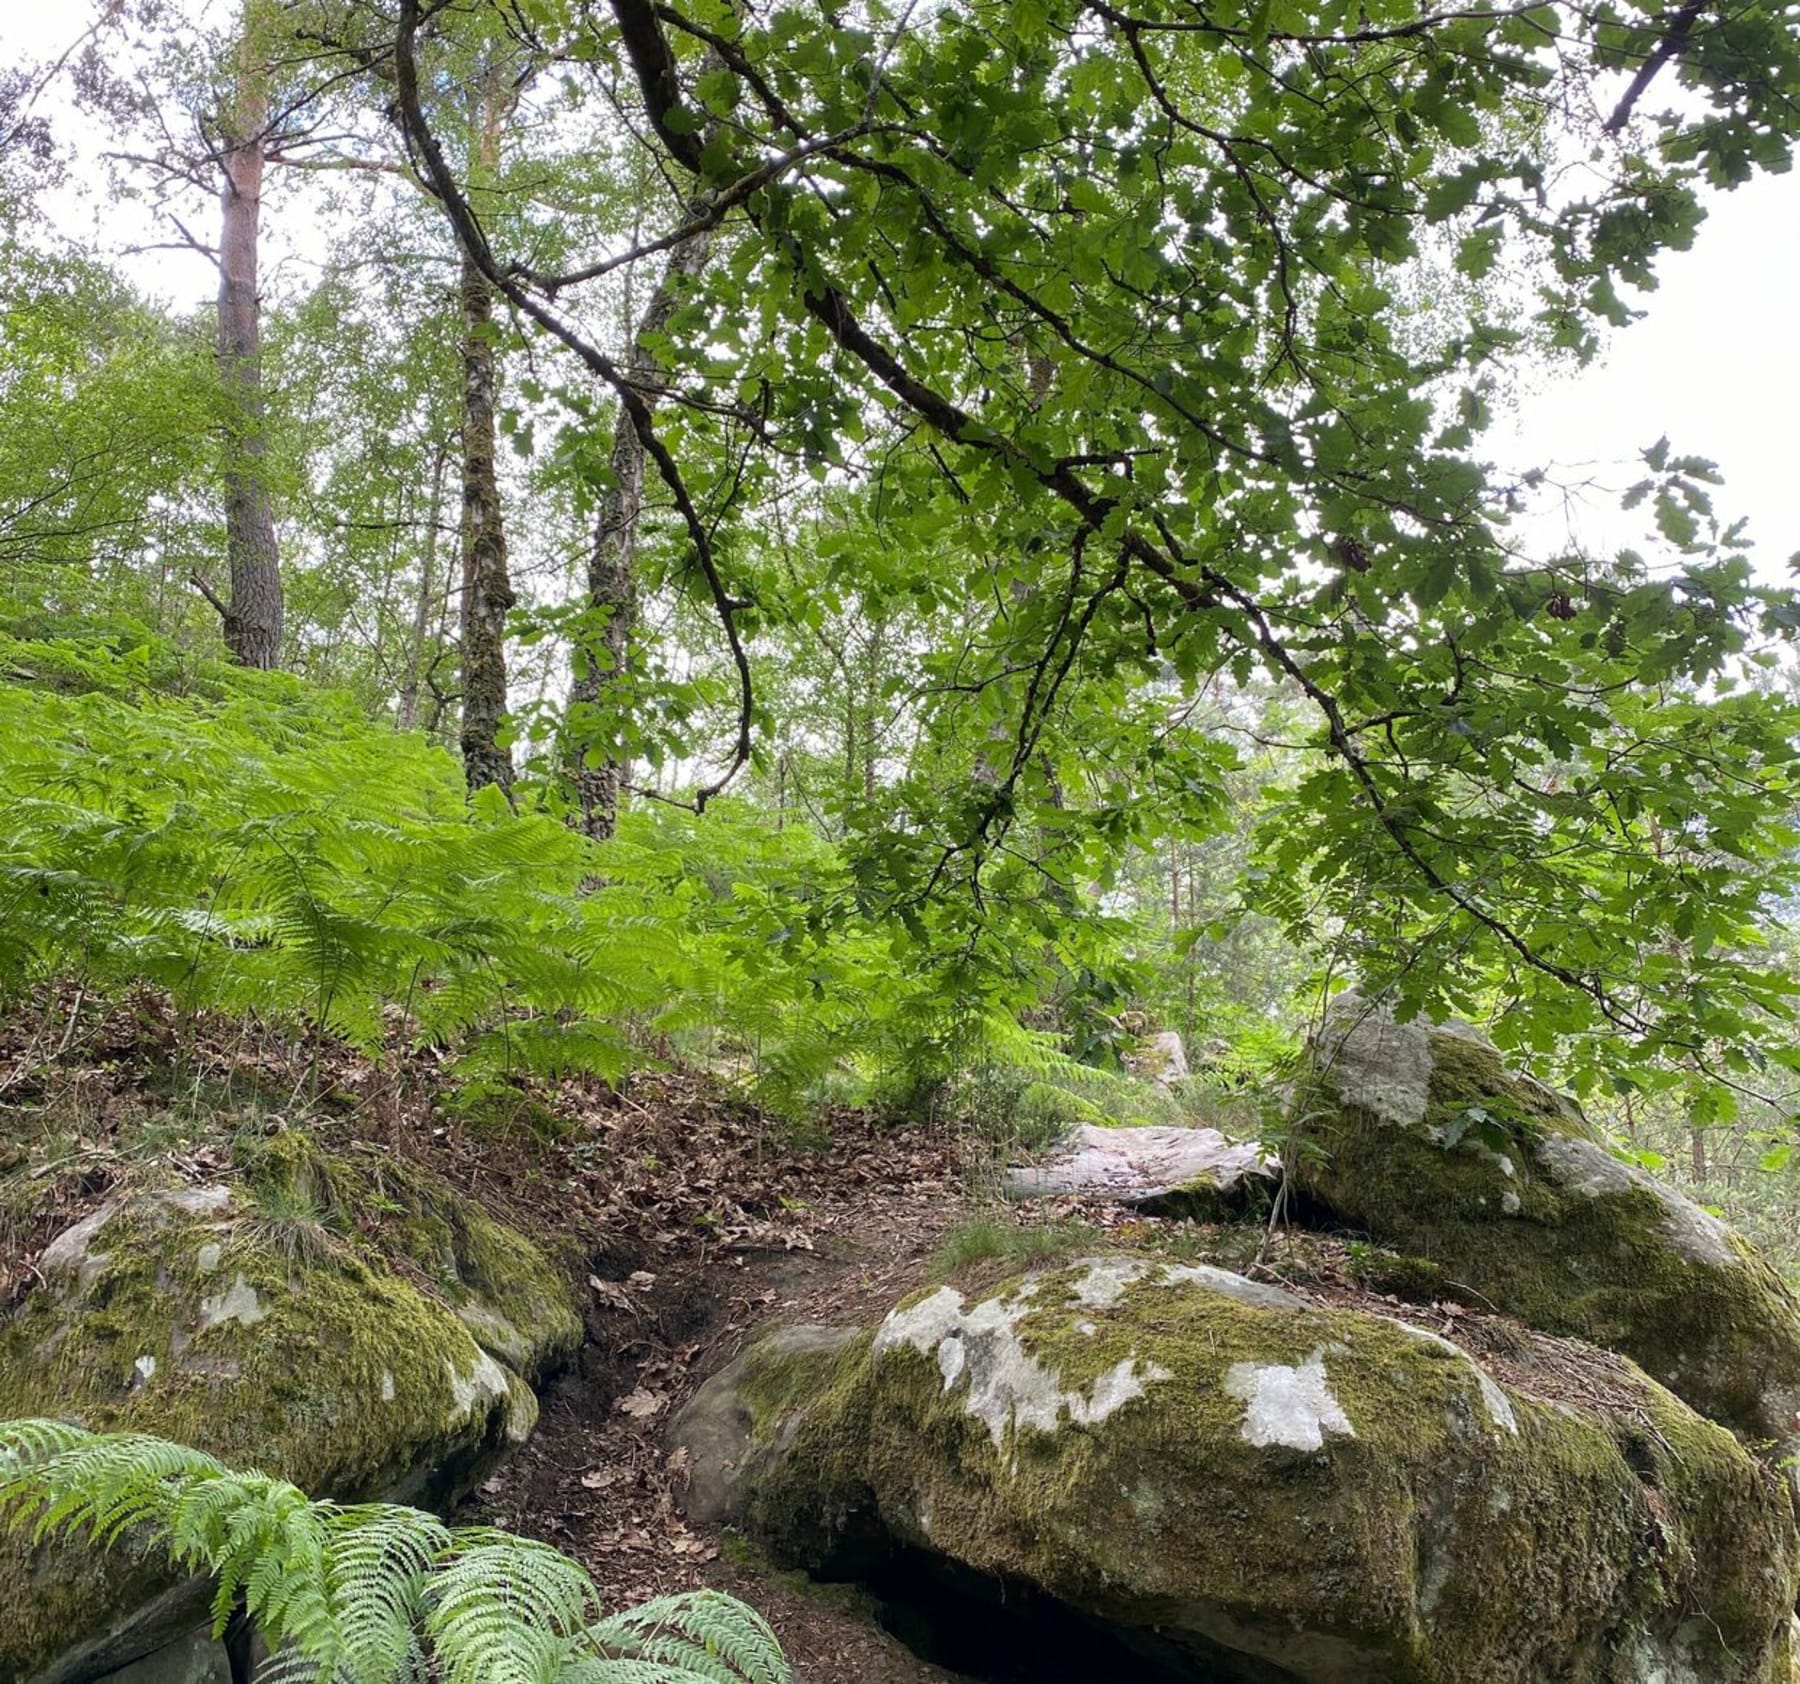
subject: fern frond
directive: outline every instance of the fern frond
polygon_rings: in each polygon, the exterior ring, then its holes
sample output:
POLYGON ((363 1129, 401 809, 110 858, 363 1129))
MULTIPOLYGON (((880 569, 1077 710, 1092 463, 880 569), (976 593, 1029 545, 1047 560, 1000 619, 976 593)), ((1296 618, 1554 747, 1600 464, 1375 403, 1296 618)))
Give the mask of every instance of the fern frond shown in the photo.
POLYGON ((546 1545, 488 1528, 451 1529, 424 1512, 380 1502, 346 1507, 311 1500, 286 1480, 233 1471, 203 1453, 138 1434, 93 1435, 55 1421, 0 1422, 0 1519, 35 1517, 36 1532, 82 1529, 103 1543, 142 1525, 182 1564, 215 1576, 214 1631, 241 1606, 272 1647, 258 1684, 598 1684, 787 1684, 788 1673, 772 1631, 753 1611, 716 1591, 669 1598, 602 1620, 592 1579, 578 1564, 546 1545))
POLYGON ((742 1602, 716 1591, 705 1590, 660 1597, 602 1620, 589 1629, 591 1638, 621 1660, 640 1660, 667 1666, 723 1684, 784 1684, 787 1674, 774 1633, 761 1616, 742 1602))

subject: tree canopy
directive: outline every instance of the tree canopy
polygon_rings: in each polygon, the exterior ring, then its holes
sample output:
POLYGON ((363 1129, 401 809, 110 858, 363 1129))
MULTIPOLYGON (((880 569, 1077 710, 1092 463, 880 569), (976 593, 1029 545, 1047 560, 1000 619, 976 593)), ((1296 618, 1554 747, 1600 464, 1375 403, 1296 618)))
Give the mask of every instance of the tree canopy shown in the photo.
POLYGON ((433 11, 409 0, 395 14, 398 105, 418 167, 515 308, 619 394, 685 527, 686 556, 739 667, 740 716, 714 787, 754 754, 755 680, 742 646, 775 604, 758 567, 764 487, 795 463, 864 491, 881 555, 844 556, 824 585, 957 623, 921 639, 923 738, 983 743, 955 777, 909 767, 863 822, 897 906, 954 897, 956 923, 983 921, 993 899, 1052 923, 1113 850, 1171 823, 1204 826, 1219 797, 1220 751, 1166 730, 1170 700, 1224 678, 1291 694, 1312 764, 1266 827, 1265 904, 1294 923, 1328 908, 1358 927, 1357 963, 1416 1003, 1456 1004, 1497 983, 1551 1032, 1602 1029, 1703 1061, 1785 987, 1740 951, 1784 869, 1793 716, 1741 679, 1793 615, 1710 513, 1708 463, 1651 449, 1637 497, 1654 514, 1655 549, 1609 556, 1535 555, 1514 529, 1520 494, 1481 460, 1490 371, 1533 345, 1588 357, 1663 250, 1693 239, 1703 191, 1788 162, 1795 33, 1783 9, 1473 8, 1043 4, 824 13, 619 0, 607 17, 547 4, 529 13, 550 54, 592 64, 665 155, 685 208, 661 236, 550 269, 492 239, 447 166, 417 93, 433 11), (564 304, 580 285, 718 228, 730 245, 667 329, 673 412, 665 422, 564 304), (1408 307, 1405 279, 1422 273, 1470 281, 1438 309, 1408 307))
MULTIPOLYGON (((295 0, 254 20, 279 96, 261 138, 273 174, 333 189, 307 213, 340 244, 316 290, 276 301, 265 458, 297 616, 283 663, 355 685, 367 704, 522 760, 519 799, 608 834, 620 801, 736 802, 824 832, 843 863, 782 935, 822 947, 868 927, 947 991, 1042 991, 1046 953, 1074 993, 1119 1002, 1144 985, 1140 881, 1164 849, 1181 956, 1268 930, 1322 977, 1354 973, 1415 1008, 1480 1014, 1584 1083, 1680 1078, 1721 1108, 1734 1090, 1779 1087, 1794 985, 1776 930, 1794 870, 1791 642, 1800 606, 1712 502, 1713 465, 1656 442, 1630 494, 1643 542, 1605 555, 1544 547, 1530 512, 1544 476, 1496 470, 1486 436, 1517 368, 1591 359, 1702 222, 1707 196, 1790 162, 1800 35, 1787 4, 1423 6, 1412 0, 1038 0, 960 5, 295 0), (455 332, 497 403, 515 605, 503 651, 495 612, 475 648, 466 604, 489 600, 464 542, 461 649, 454 629, 455 332), (1218 875, 1197 886, 1192 860, 1223 836, 1218 875)), ((156 505, 205 530, 195 428, 218 435, 220 395, 157 397, 194 372, 180 324, 165 323, 125 360, 69 338, 26 271, 8 285, 24 372, 0 391, 9 429, 58 381, 88 390, 17 445, 0 532, 40 605, 52 564, 94 580, 98 551, 33 525, 46 509, 106 523, 156 505), (51 464, 106 427, 155 496, 121 473, 102 504, 70 503, 51 464)), ((56 255, 111 322, 138 308, 96 266, 56 255)), ((132 120, 189 95, 153 60, 132 120)), ((242 54, 222 37, 199 81, 225 87, 242 54)))

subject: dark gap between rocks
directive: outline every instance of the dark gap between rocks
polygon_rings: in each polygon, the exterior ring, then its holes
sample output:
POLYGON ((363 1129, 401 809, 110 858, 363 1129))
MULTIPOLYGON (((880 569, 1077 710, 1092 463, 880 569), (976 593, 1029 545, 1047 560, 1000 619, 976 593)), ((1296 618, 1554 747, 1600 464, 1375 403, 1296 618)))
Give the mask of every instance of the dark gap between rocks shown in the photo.
POLYGON ((882 1627, 920 1659, 981 1684, 1096 1684, 1129 1679, 1132 1684, 1299 1684, 1296 1675, 1253 1657, 1218 1649, 1191 1638, 1178 1644, 1149 1627, 1111 1627, 1086 1617, 1036 1589, 968 1569, 906 1546, 896 1546, 883 1556, 863 1564, 859 1579, 873 1601, 875 1615, 882 1627))

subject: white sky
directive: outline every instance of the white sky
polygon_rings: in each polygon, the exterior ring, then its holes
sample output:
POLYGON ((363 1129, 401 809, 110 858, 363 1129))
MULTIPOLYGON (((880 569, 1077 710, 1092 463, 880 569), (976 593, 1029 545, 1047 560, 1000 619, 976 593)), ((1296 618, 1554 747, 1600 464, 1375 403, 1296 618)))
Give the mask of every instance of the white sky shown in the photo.
MULTIPOLYGON (((1549 382, 1521 404, 1508 440, 1504 421, 1490 442, 1521 462, 1551 461, 1619 492, 1643 475, 1636 454, 1666 432, 1677 453, 1709 457, 1720 465, 1726 483, 1714 493, 1715 508, 1728 520, 1748 516, 1759 573, 1771 582, 1787 582, 1787 558, 1800 549, 1800 430, 1794 419, 1800 396, 1800 174, 1759 179, 1715 201, 1691 251, 1662 256, 1659 289, 1636 300, 1645 317, 1613 337, 1601 365, 1549 382)), ((1595 495, 1571 511, 1577 533, 1596 543, 1631 541, 1612 499, 1595 495)))
MULTIPOLYGON (((1565 520, 1574 537, 1602 548, 1639 540, 1641 523, 1616 514, 1616 494, 1640 476, 1636 454, 1666 432, 1676 452, 1715 459, 1726 478, 1714 501, 1726 517, 1748 516, 1759 572, 1771 582, 1786 579, 1788 555, 1800 550, 1800 431, 1793 419, 1800 392, 1800 174, 1759 179, 1716 202, 1691 252, 1665 254, 1659 265, 1660 288, 1638 300, 1645 318, 1616 336, 1598 365, 1580 373, 1538 378, 1537 387, 1490 436, 1489 447, 1511 466, 1557 464, 1559 481, 1591 481, 1594 488, 1543 529, 1547 543, 1561 543, 1565 520)), ((91 0, 0 0, 0 62, 54 59, 78 36, 94 13, 91 0)), ((142 288, 185 307, 211 296, 217 283, 208 265, 190 253, 147 252, 124 259, 124 266, 142 288)), ((113 252, 147 238, 137 214, 65 195, 53 210, 69 232, 85 231, 113 252)), ((192 15, 219 14, 225 0, 183 0, 192 15)))

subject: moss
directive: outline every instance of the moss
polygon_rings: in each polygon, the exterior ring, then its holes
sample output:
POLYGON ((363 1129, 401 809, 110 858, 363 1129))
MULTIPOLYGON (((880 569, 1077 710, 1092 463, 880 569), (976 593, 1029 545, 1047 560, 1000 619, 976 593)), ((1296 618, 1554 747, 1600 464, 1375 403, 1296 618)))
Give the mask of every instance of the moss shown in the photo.
POLYGON ((1124 1363, 1157 1366, 1145 1394, 1090 1423, 1008 1429, 997 1446, 985 1421, 970 1413, 968 1381, 947 1386, 935 1352, 860 1344, 832 1363, 773 1364, 749 1392, 765 1457, 750 1515, 764 1535, 810 1566, 831 1553, 818 1514, 864 1520, 871 1505, 889 1535, 1001 1580, 1026 1582, 1101 1620, 1176 1636, 1203 1662, 1217 1645, 1279 1659, 1303 1649, 1318 1672, 1406 1681, 1480 1680, 1511 1684, 1560 1675, 1625 1684, 1636 1644, 1691 1654, 1696 1676, 1761 1684, 1780 1678, 1771 1637, 1792 1606, 1800 1565, 1792 1513, 1777 1483, 1732 1440, 1641 1379, 1641 1413, 1650 1426, 1511 1398, 1516 1434, 1496 1419, 1478 1373, 1461 1353, 1385 1319, 1342 1310, 1255 1307, 1148 1271, 1108 1307, 1071 1302, 1081 1269, 1042 1272, 1028 1298, 991 1294, 1012 1304, 1018 1338, 1064 1390, 1078 1392, 1124 1363), (1296 1367, 1317 1353, 1352 1434, 1327 1433, 1316 1451, 1245 1442, 1246 1403, 1228 1380, 1237 1365, 1296 1367))
MULTIPOLYGON (((200 1446, 232 1464, 280 1473, 317 1495, 350 1499, 386 1494, 430 1502, 453 1494, 520 1430, 523 1386, 486 1357, 451 1310, 338 1245, 319 1260, 273 1247, 254 1203, 208 1217, 149 1194, 129 1201, 106 1222, 90 1248, 106 1260, 85 1286, 61 1277, 33 1294, 0 1329, 0 1417, 49 1414, 77 1420, 95 1430, 141 1430, 200 1446)), ((30 1552, 16 1534, 0 1538, 0 1600, 21 1612, 0 1630, 0 1677, 28 1677, 47 1657, 141 1595, 154 1570, 108 1559, 75 1542, 56 1542, 30 1552)))
POLYGON ((372 1252, 405 1262, 459 1315, 479 1345, 533 1381, 562 1364, 580 1344, 582 1325, 565 1277, 528 1238, 501 1224, 435 1176, 364 1147, 352 1155, 328 1155, 304 1135, 288 1131, 258 1145, 245 1161, 247 1179, 259 1197, 311 1198, 320 1204, 326 1225, 365 1229, 372 1252))
POLYGON ((1427 1305, 1457 1298, 1458 1294, 1441 1265, 1426 1258, 1405 1256, 1379 1249, 1363 1247, 1352 1252, 1346 1271, 1359 1286, 1406 1302, 1427 1305))
POLYGON ((1147 1216, 1181 1221, 1206 1222, 1253 1219, 1266 1214, 1272 1205, 1276 1184, 1273 1179, 1261 1174, 1240 1176, 1223 1188, 1214 1176, 1200 1176, 1140 1202, 1138 1208, 1147 1216))
POLYGON ((1433 1063, 1427 1112, 1421 1128, 1395 1128, 1352 1106, 1315 1112, 1307 1134, 1323 1151, 1295 1155, 1295 1177, 1301 1189, 1379 1240, 1440 1270, 1448 1287, 1496 1306, 1549 1333, 1573 1334, 1628 1355, 1693 1406, 1750 1441, 1767 1443, 1788 1431, 1800 1396, 1800 1301, 1778 1274, 1736 1238, 1729 1241, 1734 1261, 1725 1268, 1696 1262, 1669 1236, 1670 1206, 1645 1177, 1595 1195, 1572 1189, 1543 1170, 1542 1145, 1558 1136, 1596 1144, 1595 1131, 1549 1089, 1506 1072, 1497 1051, 1463 1036, 1437 1032, 1429 1036, 1433 1063))
POLYGON ((745 1524, 757 1535, 776 1543, 789 1560, 830 1577, 854 1577, 872 1537, 873 1504, 864 1469, 871 1373, 871 1336, 862 1334, 837 1349, 782 1349, 779 1340, 766 1340, 750 1352, 739 1396, 749 1412, 749 1449, 738 1471, 747 1493, 743 1508, 745 1524))

